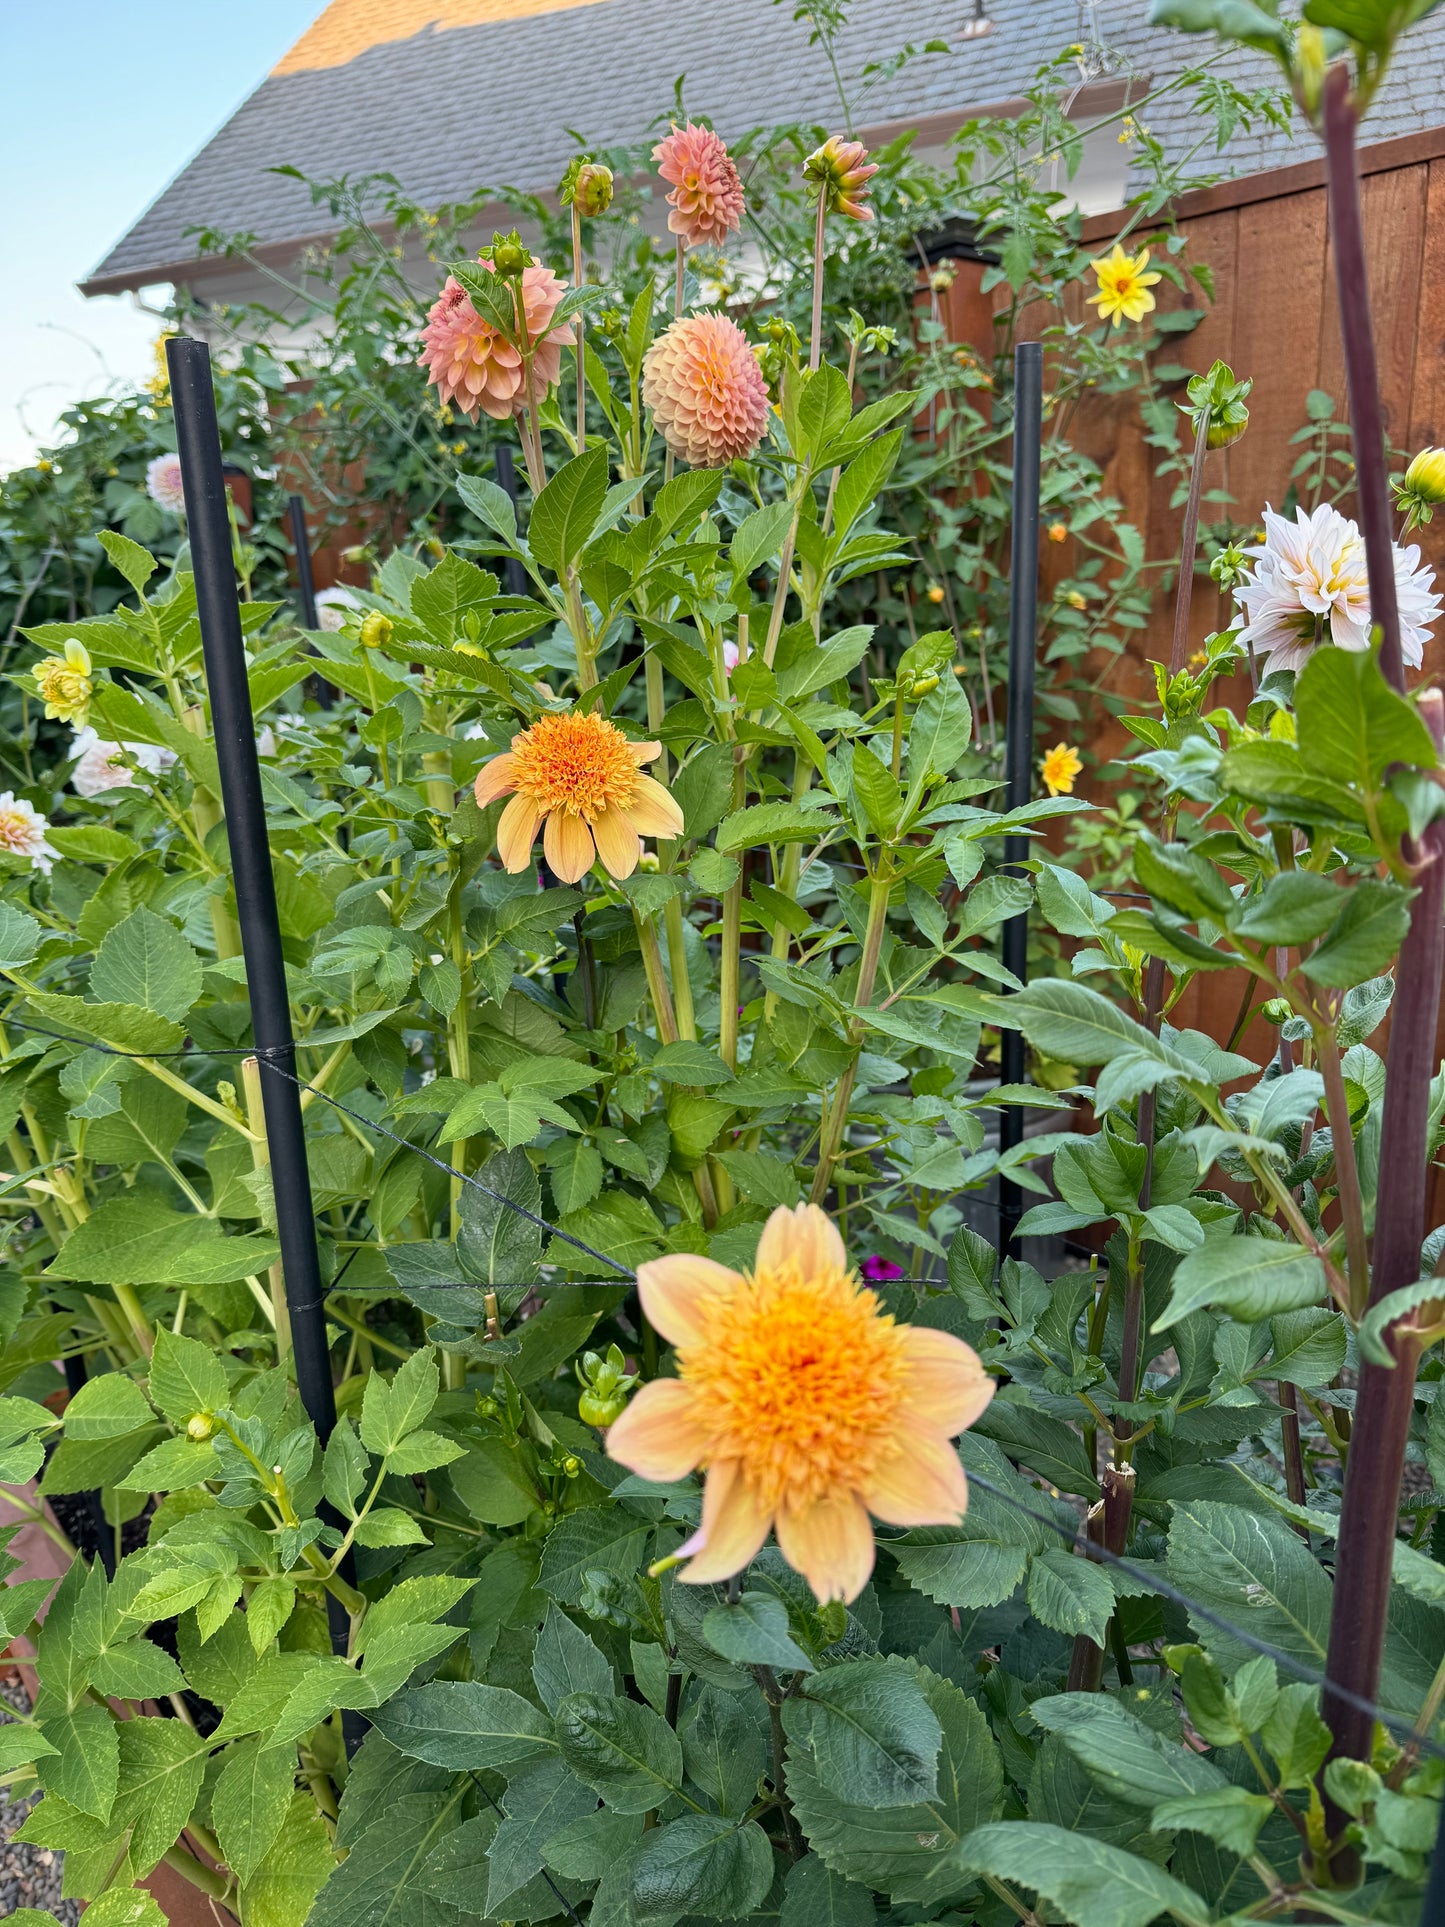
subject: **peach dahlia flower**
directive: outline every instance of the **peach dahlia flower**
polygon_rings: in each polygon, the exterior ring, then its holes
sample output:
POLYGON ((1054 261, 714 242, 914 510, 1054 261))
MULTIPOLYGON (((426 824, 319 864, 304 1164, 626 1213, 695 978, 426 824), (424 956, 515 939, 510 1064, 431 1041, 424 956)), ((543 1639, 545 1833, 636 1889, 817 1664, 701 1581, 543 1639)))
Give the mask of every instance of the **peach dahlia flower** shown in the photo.
POLYGON ((586 874, 597 856, 612 877, 626 878, 637 868, 643 834, 671 840, 683 834, 683 813, 663 786, 642 772, 641 766, 661 755, 659 742, 631 742, 616 725, 592 712, 545 715, 512 739, 511 749, 486 763, 475 780, 475 797, 480 807, 512 794, 498 825, 498 851, 507 872, 524 871, 539 827, 543 827, 545 861, 560 880, 573 884, 586 874))
POLYGON ((607 1433, 608 1454, 644 1478, 669 1483, 702 1466, 707 1472, 700 1529, 681 1549, 691 1560, 679 1576, 690 1583, 717 1583, 746 1568, 773 1529, 784 1558, 806 1578, 819 1601, 855 1599, 874 1568, 874 1539, 869 1514, 903 1527, 958 1523, 968 1505, 965 1475, 950 1440, 980 1417, 995 1389, 973 1349, 944 1331, 896 1323, 849 1269, 840 1234, 816 1205, 775 1209, 761 1235, 753 1272, 742 1276, 701 1255, 675 1254, 644 1264, 637 1275, 642 1306, 651 1323, 676 1349, 678 1376, 648 1382, 607 1433))
POLYGON ((769 404, 765 378, 743 332, 725 315, 707 313, 675 320, 648 350, 643 367, 643 398, 672 452, 696 468, 718 467, 753 453, 767 429, 769 404))
POLYGON ((744 204, 742 181, 723 141, 714 131, 689 123, 681 129, 676 127, 652 150, 661 177, 672 185, 666 198, 671 210, 667 225, 689 249, 708 242, 718 245, 740 227, 744 204))
MULTIPOLYGON (((540 402, 560 377, 561 350, 575 342, 569 323, 551 329, 552 318, 567 289, 551 269, 534 263, 524 269, 521 280, 523 313, 532 349, 530 397, 523 382, 523 358, 517 347, 479 313, 459 282, 450 275, 430 312, 421 337, 424 347, 417 364, 428 369, 428 381, 437 387, 441 401, 476 421, 480 411, 499 421, 524 412, 530 399, 540 402)), ((481 256, 479 265, 494 273, 491 261, 481 256)))

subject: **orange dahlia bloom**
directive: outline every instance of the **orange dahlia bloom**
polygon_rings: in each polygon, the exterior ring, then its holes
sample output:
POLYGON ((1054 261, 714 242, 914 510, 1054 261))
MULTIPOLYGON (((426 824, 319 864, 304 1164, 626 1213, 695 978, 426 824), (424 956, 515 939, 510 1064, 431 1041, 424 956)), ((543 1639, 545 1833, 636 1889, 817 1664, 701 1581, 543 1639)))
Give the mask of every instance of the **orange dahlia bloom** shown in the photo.
POLYGON ((690 1583, 718 1583, 747 1567, 773 1528, 783 1557, 806 1578, 819 1601, 855 1599, 873 1571, 874 1539, 869 1514, 903 1527, 958 1523, 968 1505, 965 1474, 949 1440, 980 1417, 995 1389, 973 1349, 944 1331, 897 1324, 849 1268, 839 1233, 816 1205, 774 1210, 761 1235, 753 1272, 743 1277, 706 1257, 678 1253, 642 1265, 637 1280, 648 1321, 676 1348, 678 1375, 646 1384, 607 1434, 607 1453, 644 1478, 669 1483, 702 1466, 707 1472, 700 1529, 681 1549, 691 1560, 679 1576, 690 1583))
MULTIPOLYGON (((417 364, 427 368, 429 382, 438 388, 440 400, 476 421, 480 411, 499 421, 524 412, 530 398, 540 402, 560 377, 561 350, 575 341, 570 323, 551 329, 551 320, 567 289, 551 270, 535 263, 524 268, 521 281, 523 313, 532 350, 530 397, 524 385, 522 353, 480 314, 456 278, 449 276, 422 332, 423 351, 417 364)), ((481 256, 479 265, 494 273, 491 261, 481 256)))
POLYGON ((479 807, 511 794, 498 826, 498 852, 507 871, 516 873, 526 869, 539 826, 543 827, 545 860, 557 877, 568 884, 581 880, 598 856, 611 876, 624 879, 638 867, 643 834, 671 840, 683 834, 683 814, 664 786, 642 773, 641 766, 661 755, 660 742, 631 742, 616 725, 592 712, 545 715, 512 739, 511 749, 488 762, 476 777, 475 794, 479 807))
POLYGON ((676 127, 652 150, 662 178, 673 186, 666 198, 671 210, 667 224, 689 249, 708 242, 719 245, 740 226, 745 201, 741 179, 723 141, 714 131, 689 123, 681 129, 676 127))
POLYGON ((768 394, 765 378, 743 332, 725 315, 707 313, 675 320, 648 350, 643 367, 643 397, 672 452, 696 468, 718 467, 752 454, 762 439, 768 425, 768 394))

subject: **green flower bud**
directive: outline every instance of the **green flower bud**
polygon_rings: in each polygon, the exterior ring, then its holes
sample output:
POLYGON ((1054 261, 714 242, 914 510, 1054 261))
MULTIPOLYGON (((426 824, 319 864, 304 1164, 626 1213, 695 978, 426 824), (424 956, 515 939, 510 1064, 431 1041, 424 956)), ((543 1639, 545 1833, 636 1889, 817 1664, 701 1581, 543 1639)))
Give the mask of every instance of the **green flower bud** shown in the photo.
POLYGON ((381 648, 390 640, 393 631, 393 625, 389 619, 377 611, 370 611, 364 618, 360 626, 359 639, 362 646, 369 648, 381 648))
POLYGON ((1260 1015, 1270 1024, 1280 1026, 1287 1022, 1293 1014, 1293 1009, 1287 998, 1275 998, 1267 1001, 1261 1008, 1260 1015))
POLYGON ((209 1415, 202 1413, 194 1414, 188 1421, 186 1428, 187 1437, 194 1442, 203 1442, 212 1436, 214 1429, 214 1422, 209 1415))

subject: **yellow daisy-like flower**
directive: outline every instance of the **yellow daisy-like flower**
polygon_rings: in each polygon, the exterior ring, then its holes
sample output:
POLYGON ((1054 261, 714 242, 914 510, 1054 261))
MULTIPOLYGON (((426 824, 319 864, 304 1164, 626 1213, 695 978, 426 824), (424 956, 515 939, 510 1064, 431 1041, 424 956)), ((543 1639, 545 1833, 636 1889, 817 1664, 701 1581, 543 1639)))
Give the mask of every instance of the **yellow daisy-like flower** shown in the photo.
POLYGON ((88 652, 78 639, 70 638, 65 642, 62 656, 46 658, 36 665, 34 672, 37 689, 45 704, 45 717, 69 723, 80 729, 86 725, 93 688, 91 677, 92 665, 88 652))
POLYGON ((753 1272, 743 1276, 703 1256, 676 1253, 639 1267, 639 1294, 648 1320, 676 1349, 678 1377, 655 1379, 641 1390, 607 1434, 608 1454, 643 1477, 669 1483, 702 1466, 707 1471, 700 1528, 680 1550, 690 1561, 679 1576, 691 1584, 719 1583, 746 1568, 773 1529, 784 1558, 806 1578, 819 1602, 857 1597, 874 1567, 874 1539, 869 1514, 901 1527, 956 1524, 967 1509, 967 1480, 949 1440, 976 1421, 992 1398, 994 1386, 971 1347, 944 1331, 897 1324, 850 1269, 839 1233, 816 1205, 776 1209, 762 1231, 753 1272))
POLYGON ((1155 299, 1150 290, 1162 277, 1159 273, 1144 272, 1151 256, 1147 247, 1134 257, 1127 255, 1121 244, 1116 244, 1112 254, 1098 259, 1091 264, 1098 280, 1098 291, 1087 299, 1089 304, 1097 306, 1101 320, 1112 319, 1116 329, 1125 319, 1136 323, 1156 307, 1155 299))
POLYGON ((509 873, 525 870, 539 828, 543 828, 545 861, 559 879, 570 884, 582 879, 598 856, 611 876, 624 879, 637 869, 644 834, 669 839, 681 836, 684 825, 680 808, 662 785, 642 773, 641 766, 662 754, 660 742, 631 742, 616 725, 592 712, 546 715, 512 739, 511 749, 488 762, 477 775, 474 794, 480 807, 511 794, 498 826, 498 852, 509 873))
POLYGON ((1042 779, 1051 796, 1072 794, 1075 780, 1082 770, 1082 760, 1072 747, 1061 743, 1046 753, 1041 766, 1042 779))

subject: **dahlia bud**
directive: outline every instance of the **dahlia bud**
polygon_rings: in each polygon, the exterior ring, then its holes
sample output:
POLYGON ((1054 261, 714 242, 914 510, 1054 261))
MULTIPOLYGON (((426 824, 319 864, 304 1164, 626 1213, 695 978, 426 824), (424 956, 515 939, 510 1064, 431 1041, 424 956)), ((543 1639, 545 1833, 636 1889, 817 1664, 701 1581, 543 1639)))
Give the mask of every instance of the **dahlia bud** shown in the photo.
POLYGON ((1050 524, 1047 531, 1048 539, 1055 543, 1062 543, 1067 539, 1068 531, 1066 524, 1059 520, 1050 524))
POLYGON ((374 552, 370 546, 365 544, 349 547, 342 551, 342 561, 349 566, 360 566, 372 561, 374 552))
POLYGON ((862 204, 869 190, 866 183, 879 168, 868 160, 868 151, 862 143, 833 135, 805 161, 804 173, 829 211, 860 222, 873 220, 873 211, 862 204))
POLYGON ((507 236, 495 234, 490 256, 491 267, 498 276, 506 278, 519 278, 534 260, 515 229, 507 236))
POLYGON ((186 1428, 187 1437, 194 1442, 203 1442, 211 1437, 214 1429, 213 1421, 208 1414, 199 1413, 194 1415, 188 1420, 186 1428))
POLYGON ((1270 1025, 1281 1026, 1294 1014, 1289 999, 1281 998, 1267 1000, 1261 1007, 1260 1014, 1270 1025))
POLYGON ((613 200, 614 178, 612 171, 604 165, 579 158, 570 165, 559 190, 561 205, 575 205, 579 214, 593 219, 606 211, 613 200))
POLYGON ((1212 450, 1228 447, 1241 437, 1248 425, 1249 416, 1245 401, 1252 388, 1252 378, 1236 382, 1228 365, 1217 359, 1206 374, 1192 378, 1187 389, 1188 401, 1179 405, 1197 430, 1207 419, 1207 447, 1212 450))
POLYGON ((1420 451, 1410 462, 1402 483, 1396 485, 1397 504, 1406 512, 1408 529, 1430 521, 1435 507, 1445 502, 1445 448, 1431 447, 1420 451))
POLYGON ((378 611, 371 611, 363 619, 359 633, 359 641, 364 648, 383 648, 391 637, 393 630, 392 622, 378 611))
POLYGON ((945 592, 941 584, 933 583, 927 588, 926 595, 929 602, 936 605, 942 603, 945 599, 945 592))
POLYGON ((1232 589, 1249 565, 1246 552, 1231 542, 1215 554, 1209 565, 1209 573, 1220 590, 1226 592, 1232 589))

